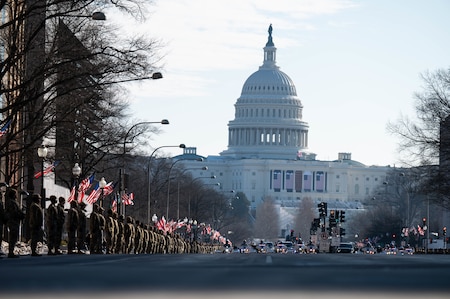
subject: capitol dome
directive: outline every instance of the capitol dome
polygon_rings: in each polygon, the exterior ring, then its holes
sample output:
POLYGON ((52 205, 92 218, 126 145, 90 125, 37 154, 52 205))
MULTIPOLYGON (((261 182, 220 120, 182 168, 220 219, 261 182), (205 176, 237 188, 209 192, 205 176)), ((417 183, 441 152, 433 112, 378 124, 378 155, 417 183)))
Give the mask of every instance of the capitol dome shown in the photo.
POLYGON ((240 96, 235 105, 235 119, 229 122, 229 134, 228 149, 222 152, 221 155, 237 158, 296 159, 297 154, 307 149, 308 137, 308 124, 302 120, 303 105, 297 95, 295 86, 291 78, 279 69, 276 63, 276 49, 272 37, 272 26, 270 24, 268 40, 264 48, 264 56, 263 65, 255 72, 248 77, 243 86, 240 96))
POLYGON ((246 95, 269 95, 273 94, 295 96, 297 95, 295 87, 290 77, 283 72, 277 69, 271 68, 262 68, 262 67, 250 76, 245 82, 243 87, 241 96, 246 95))

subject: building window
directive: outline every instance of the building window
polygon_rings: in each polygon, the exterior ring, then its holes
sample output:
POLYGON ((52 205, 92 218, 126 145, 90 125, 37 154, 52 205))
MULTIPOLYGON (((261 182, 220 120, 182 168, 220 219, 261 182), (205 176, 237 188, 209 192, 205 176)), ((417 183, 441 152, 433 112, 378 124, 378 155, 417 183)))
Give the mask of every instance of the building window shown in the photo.
POLYGON ((336 192, 340 192, 340 185, 336 185, 336 192))

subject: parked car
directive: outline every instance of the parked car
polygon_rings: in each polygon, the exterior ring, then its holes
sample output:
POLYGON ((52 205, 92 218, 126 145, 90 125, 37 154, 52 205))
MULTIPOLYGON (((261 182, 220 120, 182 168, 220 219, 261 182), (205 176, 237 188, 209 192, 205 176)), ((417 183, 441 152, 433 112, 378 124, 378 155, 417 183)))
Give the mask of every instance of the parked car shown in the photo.
POLYGON ((285 244, 281 243, 277 243, 275 247, 275 253, 287 253, 287 248, 285 244))
POLYGON ((319 253, 318 252, 317 247, 312 243, 308 243, 306 246, 306 253, 311 254, 319 253))
POLYGON ((414 250, 413 248, 409 246, 404 246, 406 247, 399 247, 398 249, 398 253, 402 255, 412 255, 414 254, 414 250))
POLYGON ((293 243, 289 241, 286 241, 281 243, 284 244, 286 247, 286 253, 295 253, 294 248, 294 247, 293 243))
POLYGON ((354 248, 353 243, 340 243, 336 250, 337 253, 354 253, 354 248))
POLYGON ((361 248, 360 251, 365 254, 373 254, 377 253, 376 249, 372 246, 368 244, 366 246, 361 248))

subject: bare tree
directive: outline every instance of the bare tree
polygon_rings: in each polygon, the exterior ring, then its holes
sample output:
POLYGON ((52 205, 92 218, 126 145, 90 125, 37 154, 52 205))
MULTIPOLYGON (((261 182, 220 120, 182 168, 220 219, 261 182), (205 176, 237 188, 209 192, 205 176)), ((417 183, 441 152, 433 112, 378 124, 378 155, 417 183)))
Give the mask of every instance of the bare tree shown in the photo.
POLYGON ((422 193, 427 194, 431 201, 445 208, 450 209, 450 175, 448 174, 450 169, 450 124, 449 120, 450 110, 450 69, 439 69, 434 72, 427 72, 421 75, 425 85, 422 91, 415 94, 416 101, 416 120, 413 121, 406 117, 388 125, 388 130, 392 133, 400 138, 400 150, 406 153, 405 156, 409 158, 408 164, 414 164, 422 166, 423 186, 422 193))
POLYGON ((254 225, 254 237, 262 239, 267 239, 272 240, 277 239, 280 233, 279 230, 279 217, 278 213, 277 208, 273 199, 269 197, 266 197, 263 202, 257 207, 256 212, 256 217, 254 225))
POLYGON ((409 159, 408 164, 413 164, 425 165, 436 164, 439 160, 440 138, 440 126, 450 114, 450 70, 440 69, 434 72, 426 72, 421 75, 424 85, 422 92, 415 93, 416 105, 415 104, 416 114, 416 120, 412 120, 405 115, 395 123, 388 123, 388 130, 393 134, 399 137, 400 151, 404 152, 409 159))
POLYGON ((0 109, 6 122, 11 123, 11 129, 0 145, 2 156, 7 158, 4 168, 5 181, 18 186, 24 179, 30 192, 34 188, 32 179, 37 158, 35 150, 45 137, 48 145, 55 146, 58 150, 51 150, 50 159, 61 161, 57 175, 60 181, 70 186, 71 170, 75 161, 83 164, 83 175, 93 171, 100 171, 98 162, 114 156, 108 153, 120 153, 121 146, 128 132, 127 103, 124 99, 125 89, 123 82, 153 79, 151 74, 158 70, 161 57, 157 53, 161 43, 138 36, 122 38, 116 34, 116 29, 85 19, 97 9, 117 9, 141 18, 144 14, 144 0, 105 1, 33 0, 27 1, 11 0, 0 2, 0 8, 6 12, 5 22, 0 26, 2 43, 5 49, 5 56, 0 63, 2 78, 1 96, 4 104, 0 109), (24 164, 26 169, 19 173, 24 164))
POLYGON ((303 240, 310 240, 310 231, 312 222, 315 217, 314 210, 314 203, 310 197, 303 197, 299 204, 298 211, 295 217, 294 222, 294 231, 299 233, 299 234, 303 240))

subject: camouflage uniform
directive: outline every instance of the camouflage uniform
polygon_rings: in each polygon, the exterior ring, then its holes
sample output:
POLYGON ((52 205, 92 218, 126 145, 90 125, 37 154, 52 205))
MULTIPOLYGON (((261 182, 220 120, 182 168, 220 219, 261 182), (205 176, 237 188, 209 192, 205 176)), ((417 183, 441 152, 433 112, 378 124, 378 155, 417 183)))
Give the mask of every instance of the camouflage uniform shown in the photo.
POLYGON ((133 222, 133 218, 129 216, 127 216, 126 221, 127 222, 125 225, 125 253, 130 254, 134 246, 135 230, 133 222))
POLYGON ((140 222, 138 221, 136 221, 135 224, 135 250, 134 248, 135 254, 137 254, 141 253, 142 243, 142 231, 140 226, 140 222))
POLYGON ((86 236, 87 230, 86 225, 87 227, 86 220, 85 210, 86 204, 82 201, 78 206, 77 210, 79 219, 78 223, 77 232, 77 243, 78 253, 84 253, 80 250, 86 250, 86 236))
POLYGON ((76 201, 71 201, 70 204, 71 207, 68 212, 67 230, 68 236, 68 254, 73 254, 76 247, 76 235, 78 227, 79 221, 79 217, 77 209, 77 205, 76 201))
POLYGON ((113 212, 112 217, 114 229, 114 233, 112 237, 112 248, 111 253, 117 253, 116 248, 117 250, 117 246, 119 235, 119 229, 118 216, 116 212, 113 212))
POLYGON ((98 204, 94 204, 92 214, 91 212, 90 219, 90 252, 96 254, 100 254, 101 252, 101 241, 102 235, 100 227, 99 206, 98 204))
POLYGON ((106 219, 105 218, 103 214, 105 210, 103 209, 105 208, 101 207, 100 206, 98 215, 99 219, 100 236, 97 240, 98 244, 98 248, 100 249, 100 253, 103 253, 105 238, 106 219))
POLYGON ((52 195, 51 194, 50 199, 51 202, 45 214, 46 218, 46 223, 45 221, 47 232, 48 239, 47 237, 48 245, 48 255, 54 255, 56 254, 56 250, 55 246, 57 237, 57 225, 58 211, 56 206, 57 200, 56 196, 52 195))
POLYGON ((108 254, 113 253, 115 229, 113 217, 113 213, 112 209, 108 209, 107 213, 107 217, 105 219, 105 229, 106 249, 106 253, 108 254))
POLYGON ((64 211, 65 199, 64 197, 59 197, 58 200, 59 202, 57 206, 57 225, 56 229, 55 246, 55 254, 63 254, 60 250, 61 240, 62 242, 62 237, 65 221, 65 215, 64 211))
POLYGON ((40 205, 41 198, 39 194, 32 194, 32 203, 30 207, 30 220, 29 224, 31 236, 31 246, 32 256, 41 256, 37 252, 37 244, 40 240, 42 242, 43 235, 43 231, 42 227, 43 223, 43 211, 40 205))
POLYGON ((17 201, 16 198, 17 195, 15 189, 8 189, 6 193, 5 202, 5 214, 4 214, 6 221, 6 225, 9 231, 8 236, 9 250, 8 257, 12 258, 19 256, 14 254, 14 249, 19 237, 19 231, 20 221, 24 219, 25 215, 21 210, 17 201))
POLYGON ((124 232, 125 226, 124 221, 124 217, 123 215, 119 215, 117 223, 118 223, 118 232, 116 244, 116 248, 115 252, 118 253, 125 253, 125 239, 124 232))

